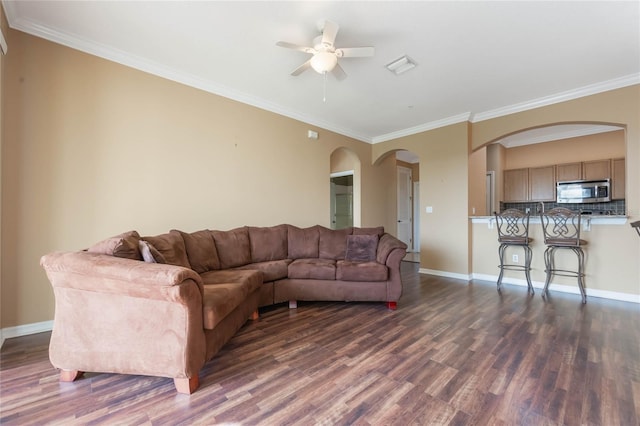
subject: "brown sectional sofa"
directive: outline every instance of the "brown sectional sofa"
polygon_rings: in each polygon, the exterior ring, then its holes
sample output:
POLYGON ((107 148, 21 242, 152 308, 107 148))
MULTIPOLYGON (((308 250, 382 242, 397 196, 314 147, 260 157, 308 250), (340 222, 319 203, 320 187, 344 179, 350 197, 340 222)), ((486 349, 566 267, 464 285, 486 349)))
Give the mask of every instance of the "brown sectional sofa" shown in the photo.
POLYGON ((136 230, 107 239, 83 251, 47 254, 40 261, 53 287, 55 296, 55 317, 50 346, 50 361, 61 370, 60 380, 72 381, 85 371, 148 375, 173 378, 178 393, 191 393, 197 388, 199 371, 240 328, 248 318, 257 319, 259 307, 285 302, 294 308, 297 301, 381 301, 394 310, 401 293, 400 264, 407 246, 380 228, 353 228, 333 230, 318 226, 301 229, 290 224, 270 227, 243 227, 228 231, 204 230, 190 233, 174 230, 158 236, 140 237, 136 230))

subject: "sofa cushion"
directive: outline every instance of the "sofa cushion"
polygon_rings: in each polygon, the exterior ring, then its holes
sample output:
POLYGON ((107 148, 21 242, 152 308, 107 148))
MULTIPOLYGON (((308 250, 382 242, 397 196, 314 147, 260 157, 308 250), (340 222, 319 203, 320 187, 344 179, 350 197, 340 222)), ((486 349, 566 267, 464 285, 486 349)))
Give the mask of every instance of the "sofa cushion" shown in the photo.
POLYGON ((126 258, 136 260, 142 260, 142 258, 138 243, 140 236, 137 231, 133 230, 108 238, 97 243, 88 248, 87 251, 92 253, 105 254, 117 257, 126 258))
POLYGON ((346 251, 347 236, 352 234, 352 227, 338 230, 334 230, 319 226, 319 257, 325 259, 336 259, 334 260, 344 259, 346 251))
POLYGON ((218 254, 221 269, 227 269, 245 265, 251 262, 251 250, 249 236, 247 227, 241 227, 227 231, 212 231, 213 236, 218 254))
POLYGON ((257 287, 253 287, 250 282, 245 281, 239 282, 213 284, 204 285, 203 300, 203 325, 205 329, 212 330, 224 318, 247 299, 250 293, 257 290, 257 287))
POLYGON ((320 279, 335 280, 336 276, 336 271, 335 260, 329 259, 323 259, 314 258, 310 259, 296 259, 288 266, 288 278, 301 279, 320 279))
POLYGON ((184 241, 187 256, 194 271, 201 273, 211 270, 221 269, 217 251, 211 231, 207 230, 201 230, 192 233, 180 232, 184 241))
POLYGON ((355 227, 353 229, 353 235, 374 235, 374 234, 380 237, 384 234, 384 229, 383 225, 378 227, 361 228, 355 227))
POLYGON ((345 260, 343 261, 338 261, 336 265, 336 280, 353 281, 386 281, 388 278, 388 269, 385 265, 375 262, 353 262, 345 260))
POLYGON ((319 253, 319 226, 314 226, 302 229, 288 224, 288 258, 292 259, 309 258, 317 258, 319 253))
POLYGON ((185 267, 192 269, 187 256, 184 241, 180 233, 176 230, 172 230, 168 233, 155 236, 148 236, 141 238, 146 241, 147 241, 160 252, 165 259, 167 264, 185 267))
POLYGON ((152 245, 147 241, 139 240, 139 247, 143 260, 148 263, 158 263, 165 264, 166 260, 162 254, 152 245))
POLYGON ((251 261, 254 263, 286 259, 288 254, 287 245, 288 245, 287 236, 287 228, 285 224, 271 227, 248 227, 251 250, 251 261))
POLYGON ((290 259, 284 259, 280 260, 252 263, 234 269, 245 270, 256 270, 262 272, 263 278, 263 282, 268 282, 277 280, 287 278, 288 274, 288 265, 293 261, 290 259))
POLYGON ((246 283, 249 287, 255 289, 262 285, 262 273, 256 270, 249 270, 229 269, 227 270, 223 270, 209 271, 202 274, 200 276, 202 280, 203 284, 215 284, 241 282, 246 283))
POLYGON ((345 260, 352 261, 360 261, 367 262, 376 260, 377 247, 378 243, 378 237, 377 233, 372 235, 347 235, 347 245, 345 257, 345 260))

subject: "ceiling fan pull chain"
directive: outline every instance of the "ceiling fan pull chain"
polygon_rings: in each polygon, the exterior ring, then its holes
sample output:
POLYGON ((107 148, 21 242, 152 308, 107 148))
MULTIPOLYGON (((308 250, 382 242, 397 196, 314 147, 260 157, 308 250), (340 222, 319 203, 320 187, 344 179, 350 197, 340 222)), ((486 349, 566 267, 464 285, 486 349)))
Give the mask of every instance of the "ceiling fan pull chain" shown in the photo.
POLYGON ((326 102, 326 87, 327 77, 327 73, 326 70, 323 74, 323 102, 326 102))

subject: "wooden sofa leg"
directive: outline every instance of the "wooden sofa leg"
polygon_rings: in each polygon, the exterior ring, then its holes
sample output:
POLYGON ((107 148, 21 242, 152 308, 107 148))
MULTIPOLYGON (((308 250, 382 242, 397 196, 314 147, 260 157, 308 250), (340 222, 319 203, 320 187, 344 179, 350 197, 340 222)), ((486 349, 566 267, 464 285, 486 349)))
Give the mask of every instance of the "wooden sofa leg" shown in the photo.
POLYGON ((387 304, 387 308, 390 310, 396 310, 397 308, 397 302, 393 301, 388 301, 387 304))
POLYGON ((256 309, 251 315, 250 319, 255 321, 259 319, 259 311, 256 309))
POLYGON ((289 303, 289 309, 297 309, 297 301, 295 300, 290 300, 289 303))
POLYGON ((60 370, 60 381, 65 382, 72 382, 81 377, 83 373, 82 371, 74 370, 60 370))
POLYGON ((198 388, 199 384, 199 378, 197 374, 196 376, 189 378, 174 378, 174 384, 176 389, 178 393, 187 394, 192 394, 198 388))

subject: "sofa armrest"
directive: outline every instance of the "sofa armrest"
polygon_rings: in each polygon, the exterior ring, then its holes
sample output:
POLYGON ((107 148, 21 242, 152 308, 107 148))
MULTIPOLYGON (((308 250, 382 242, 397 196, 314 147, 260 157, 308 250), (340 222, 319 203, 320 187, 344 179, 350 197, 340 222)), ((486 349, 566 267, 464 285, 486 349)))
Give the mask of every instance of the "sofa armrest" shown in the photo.
POLYGON ((188 280, 195 282, 202 297, 203 291, 203 285, 200 276, 192 270, 180 266, 152 263, 81 251, 79 252, 58 252, 45 255, 41 258, 40 263, 45 270, 53 288, 73 288, 101 293, 110 293, 127 295, 133 297, 178 300, 180 296, 175 294, 175 289, 170 289, 188 280))
POLYGON ((203 326, 202 299, 203 288, 200 276, 190 269, 170 265, 147 263, 140 261, 84 252, 50 253, 41 258, 41 263, 53 287, 55 298, 55 317, 49 349, 50 362, 56 367, 63 370, 148 375, 174 378, 177 383, 197 381, 198 372, 205 362, 206 346, 203 326))
POLYGON ((396 250, 404 251, 406 255, 407 245, 398 239, 391 235, 386 233, 380 238, 377 249, 376 258, 377 262, 383 264, 387 264, 387 260, 392 251, 396 250))
POLYGON ((400 267, 402 260, 406 254, 407 245, 401 241, 386 232, 379 241, 376 260, 386 265, 389 272, 389 277, 387 283, 387 302, 397 302, 402 294, 402 287, 400 267))

